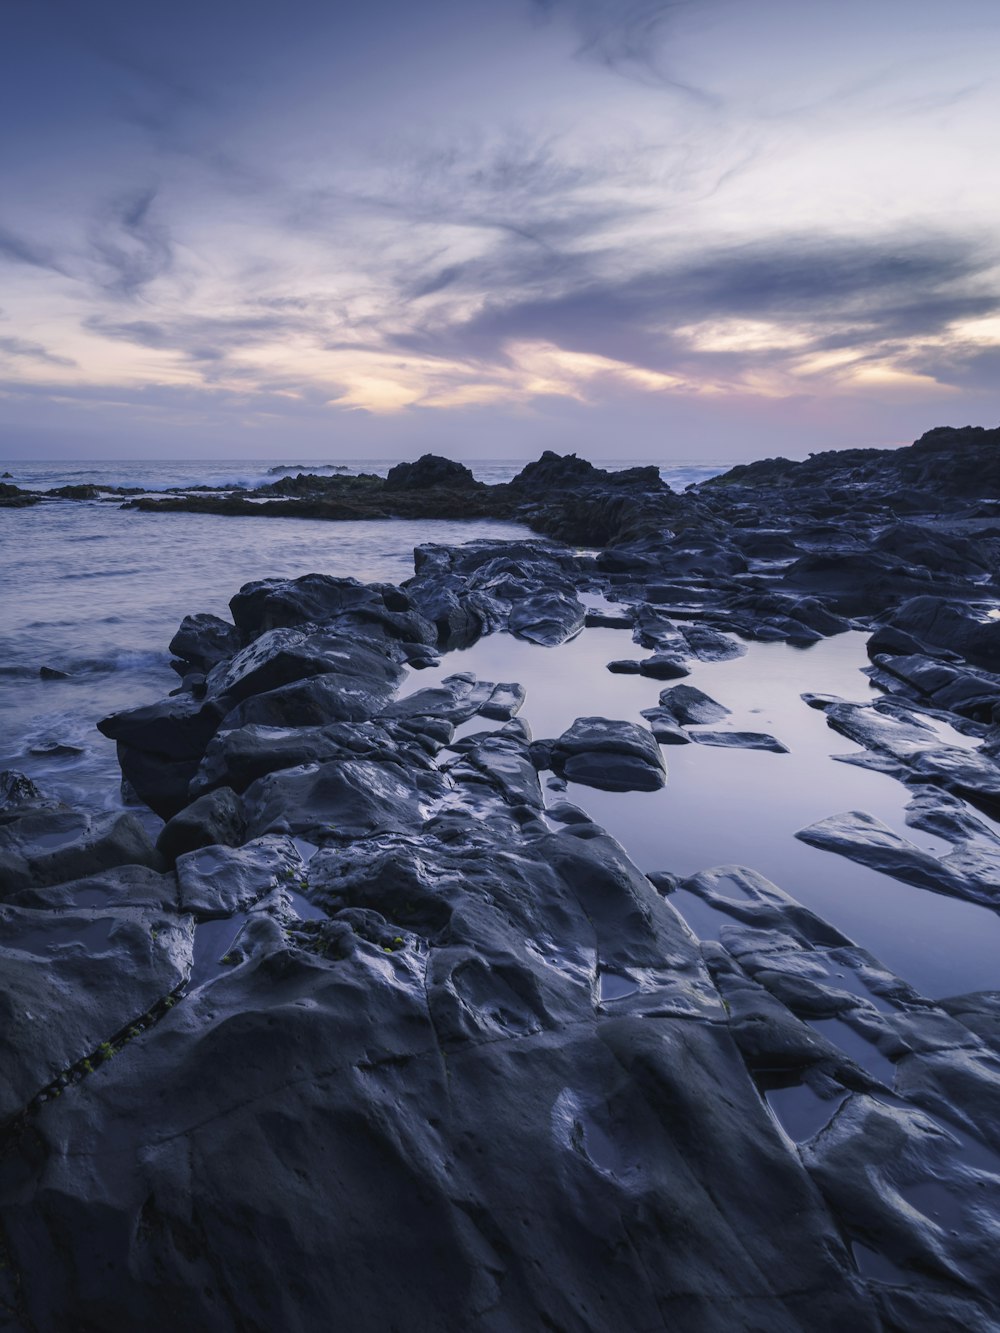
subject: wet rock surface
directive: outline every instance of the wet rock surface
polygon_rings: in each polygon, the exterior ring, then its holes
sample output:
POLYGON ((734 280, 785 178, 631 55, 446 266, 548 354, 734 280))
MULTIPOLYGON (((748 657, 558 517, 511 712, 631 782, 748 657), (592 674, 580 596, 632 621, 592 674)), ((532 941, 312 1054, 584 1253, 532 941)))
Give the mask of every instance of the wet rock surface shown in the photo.
MULTIPOLYGON (((506 487, 480 486, 462 466, 428 456, 380 478, 285 477, 258 496, 175 496, 140 506, 336 517, 405 513, 516 516, 550 540, 421 547, 402 586, 317 575, 249 583, 232 598, 232 622, 192 614, 171 641, 181 692, 103 721, 131 787, 166 821, 155 848, 138 814, 72 808, 16 773, 0 776, 0 1005, 5 1074, 0 1162, 0 1309, 5 1329, 344 1328, 798 1330, 995 1329, 1000 1323, 995 1241, 1000 1205, 1000 990, 928 998, 835 923, 745 866, 718 865, 709 844, 700 874, 641 870, 588 812, 588 788, 614 801, 669 800, 663 744, 794 751, 800 738, 748 731, 726 704, 681 679, 704 662, 721 672, 754 640, 804 646, 849 628, 866 630, 872 666, 854 698, 812 693, 845 760, 903 783, 908 836, 861 809, 810 817, 802 841, 924 893, 997 908, 1000 856, 995 597, 1000 537, 975 510, 1000 489, 996 432, 934 431, 909 449, 761 461, 677 497, 651 468, 612 473, 548 453, 506 487), (531 690, 457 669, 422 687, 419 669, 496 633, 541 656, 605 628, 631 629, 635 655, 610 664, 623 674, 672 681, 636 720, 591 715, 533 740, 531 690)), ((717 760, 780 769, 793 761, 746 753, 717 760)), ((676 763, 714 758, 689 746, 676 763)))

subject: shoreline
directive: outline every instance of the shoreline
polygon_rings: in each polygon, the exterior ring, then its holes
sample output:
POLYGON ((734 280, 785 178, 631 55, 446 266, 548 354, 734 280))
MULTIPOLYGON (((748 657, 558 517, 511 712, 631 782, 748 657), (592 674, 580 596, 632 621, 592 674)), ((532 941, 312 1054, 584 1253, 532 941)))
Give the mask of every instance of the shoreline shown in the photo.
POLYGON ((996 909, 1000 895, 1000 585, 997 580, 1000 432, 934 431, 910 448, 750 464, 678 496, 647 470, 603 475, 582 460, 545 455, 506 487, 482 487, 459 465, 428 457, 387 479, 295 478, 263 505, 219 496, 135 502, 142 511, 203 504, 331 519, 396 505, 425 517, 486 516, 523 522, 550 540, 417 547, 414 576, 399 586, 318 575, 246 585, 231 601, 233 620, 188 616, 171 643, 180 685, 173 697, 105 719, 130 787, 167 821, 155 848, 133 815, 74 811, 11 779, 1 811, 12 1069, 1 1188, 13 1327, 56 1326, 73 1316, 101 1327, 256 1326, 317 1327, 334 1307, 349 1326, 566 1327, 657 1324, 668 1310, 687 1328, 776 1327, 987 1327, 1000 1310, 988 1220, 1000 1179, 998 990, 932 1001, 810 908, 748 867, 715 866, 678 878, 666 866, 645 872, 565 791, 658 792, 678 747, 715 747, 781 764, 784 738, 733 727, 725 704, 687 682, 695 664, 735 661, 751 642, 804 646, 863 628, 876 694, 862 702, 816 693, 806 703, 858 748, 847 761, 905 784, 912 841, 859 811, 818 820, 799 833, 808 845, 909 886, 996 909), (638 723, 584 715, 556 736, 533 736, 519 718, 524 683, 443 674, 450 654, 504 633, 546 654, 590 629, 623 630, 640 652, 609 660, 610 676, 655 680, 661 701, 638 723), (84 1252, 121 1273, 113 1298, 81 1277, 84 1252), (680 896, 723 921, 717 936, 691 934, 680 896), (447 1313, 431 1315, 442 1289, 454 1293, 447 1313), (90 1231, 95 1191, 107 1222, 90 1231), (253 1177, 235 1170, 252 1144, 253 1177))

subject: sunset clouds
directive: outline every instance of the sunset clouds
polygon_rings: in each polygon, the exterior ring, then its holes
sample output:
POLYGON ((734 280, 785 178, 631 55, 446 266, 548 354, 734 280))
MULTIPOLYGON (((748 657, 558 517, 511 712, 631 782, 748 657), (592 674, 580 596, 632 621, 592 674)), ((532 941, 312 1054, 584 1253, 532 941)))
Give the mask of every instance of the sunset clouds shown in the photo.
POLYGON ((768 438, 799 454, 819 444, 892 443, 939 421, 993 423, 1000 415, 1000 256, 993 215, 1000 185, 991 129, 1000 119, 995 67, 1000 19, 986 2, 909 6, 845 3, 823 13, 777 0, 658 4, 595 0, 371 6, 233 4, 141 6, 15 0, 0 99, 8 127, 0 199, 0 440, 6 452, 93 452, 96 437, 113 450, 271 452, 309 442, 329 453, 402 452, 433 437, 473 455, 525 454, 559 443, 605 453, 610 422, 638 455, 746 457, 768 438))

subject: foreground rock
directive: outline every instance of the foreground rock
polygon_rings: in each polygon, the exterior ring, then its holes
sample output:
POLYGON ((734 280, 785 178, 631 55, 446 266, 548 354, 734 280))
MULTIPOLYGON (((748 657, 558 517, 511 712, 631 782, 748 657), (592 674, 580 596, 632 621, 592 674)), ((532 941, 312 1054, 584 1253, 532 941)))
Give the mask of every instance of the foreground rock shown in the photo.
POLYGON ((651 791, 662 787, 666 781, 666 767, 657 743, 650 733, 633 723, 591 717, 579 719, 554 742, 551 753, 551 767, 555 773, 569 781, 610 791, 651 791))

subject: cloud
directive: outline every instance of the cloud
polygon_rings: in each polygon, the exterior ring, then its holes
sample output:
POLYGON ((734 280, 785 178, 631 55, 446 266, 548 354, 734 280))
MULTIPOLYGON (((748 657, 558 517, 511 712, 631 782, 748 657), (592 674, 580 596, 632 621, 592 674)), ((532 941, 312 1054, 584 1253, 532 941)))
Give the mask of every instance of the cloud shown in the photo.
POLYGON ((174 261, 173 245, 167 229, 156 217, 154 209, 158 191, 155 187, 146 187, 120 196, 105 209, 92 227, 90 242, 95 261, 98 284, 108 293, 119 298, 130 299, 172 268, 174 261))
POLYGON ((532 11, 536 21, 544 22, 565 15, 573 25, 578 37, 577 58, 599 64, 612 71, 647 84, 666 88, 707 106, 718 106, 723 101, 717 94, 686 81, 669 67, 665 50, 671 22, 681 14, 706 8, 711 0, 532 0, 532 11))
POLYGON ((5 259, 12 263, 20 264, 61 273, 65 272, 54 251, 4 228, 0 228, 0 258, 5 259))
MULTIPOLYGON (((1000 287, 991 271, 997 259, 978 242, 953 238, 858 240, 788 236, 736 247, 720 247, 696 257, 681 257, 636 271, 601 275, 596 271, 605 255, 568 257, 539 284, 539 267, 530 260, 518 275, 516 255, 507 251, 506 299, 494 283, 473 314, 449 324, 434 318, 398 337, 399 346, 426 354, 501 359, 508 344, 536 340, 583 353, 605 356, 657 372, 693 374, 697 363, 738 355, 749 362, 787 360, 792 345, 795 355, 850 347, 859 358, 891 343, 937 338, 955 322, 1000 310, 1000 287), (739 334, 748 321, 755 326, 749 334, 739 334)), ((474 275, 468 270, 452 279, 472 283, 474 275)))
POLYGON ((13 358, 25 358, 53 366, 66 367, 74 367, 76 363, 73 359, 50 352, 40 344, 16 337, 10 337, 0 336, 0 353, 13 358))

